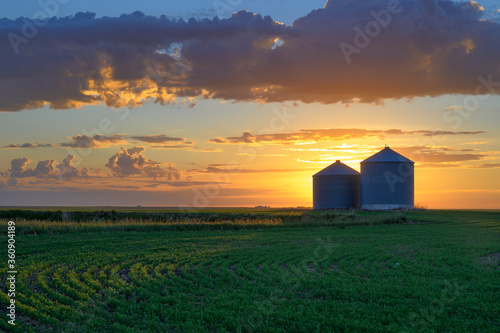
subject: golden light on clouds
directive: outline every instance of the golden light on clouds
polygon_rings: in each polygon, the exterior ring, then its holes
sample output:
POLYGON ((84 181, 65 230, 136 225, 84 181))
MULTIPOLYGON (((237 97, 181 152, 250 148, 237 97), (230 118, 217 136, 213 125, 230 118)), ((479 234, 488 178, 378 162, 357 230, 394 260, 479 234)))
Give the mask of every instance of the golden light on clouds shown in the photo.
MULTIPOLYGON (((242 10, 222 18, 180 20, 153 16, 137 12, 105 18, 89 13, 51 19, 40 34, 14 49, 4 37, 1 54, 0 108, 4 133, 1 144, 0 189, 6 193, 62 192, 67 191, 85 197, 86 191, 148 192, 161 192, 173 202, 210 188, 219 194, 209 204, 238 205, 255 203, 275 205, 310 205, 311 175, 339 159, 358 171, 359 163, 387 145, 417 163, 417 198, 445 206, 453 203, 440 195, 452 193, 454 200, 465 206, 464 194, 489 199, 497 197, 490 185, 499 186, 500 158, 498 137, 500 81, 499 25, 492 7, 485 10, 477 1, 419 1, 392 16, 386 27, 372 15, 387 8, 387 0, 376 0, 363 2, 331 0, 322 8, 309 8, 283 24, 273 17, 242 10), (351 44, 356 50, 348 60, 339 44, 351 44), (235 160, 241 169, 237 172, 226 167, 235 160), (380 26, 378 33, 363 29, 380 26), (119 116, 116 108, 124 108, 119 116), (100 124, 105 119, 106 130, 100 124)), ((0 20, 0 29, 22 31, 23 19, 7 18, 0 20)), ((258 1, 249 5, 273 7, 258 1)), ((301 1, 301 8, 314 5, 301 1)))

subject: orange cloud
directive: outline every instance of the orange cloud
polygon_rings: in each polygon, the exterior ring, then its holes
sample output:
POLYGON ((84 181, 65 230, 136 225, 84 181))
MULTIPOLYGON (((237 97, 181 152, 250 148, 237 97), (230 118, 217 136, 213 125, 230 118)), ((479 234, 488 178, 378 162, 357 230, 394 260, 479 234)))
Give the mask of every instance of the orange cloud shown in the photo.
POLYGON ((121 177, 140 176, 154 179, 161 178, 175 179, 179 180, 181 175, 179 170, 171 163, 166 164, 166 167, 161 168, 161 163, 151 160, 144 156, 145 147, 135 147, 128 149, 122 147, 120 152, 117 153, 110 157, 106 165, 111 171, 114 176, 121 177))
MULTIPOLYGON (((361 11, 359 1, 351 0, 342 1, 328 0, 326 6, 298 19, 290 26, 281 25, 268 17, 242 11, 227 19, 177 21, 147 16, 139 12, 114 18, 96 18, 94 13, 80 13, 72 17, 51 19, 42 33, 24 45, 4 37, 0 42, 0 63, 10 65, 0 68, 0 111, 14 111, 49 106, 56 109, 78 108, 84 105, 103 104, 109 107, 136 107, 151 101, 162 104, 182 102, 193 105, 200 99, 270 102, 299 101, 306 103, 346 103, 357 102, 380 103, 384 100, 453 94, 500 94, 500 49, 495 47, 500 39, 500 24, 492 20, 483 20, 484 12, 471 2, 437 1, 406 1, 387 24, 378 23, 372 12, 381 13, 388 5, 386 0, 365 1, 361 11), (361 31, 370 21, 379 24, 380 33, 375 35, 361 31), (340 46, 346 44, 357 50, 348 59, 340 46)), ((0 35, 8 36, 10 31, 22 31, 23 20, 3 19, 0 23, 0 35)))
POLYGON ((127 143, 122 135, 117 134, 112 136, 98 135, 91 136, 85 135, 79 135, 72 137, 68 137, 68 139, 73 142, 67 143, 61 143, 61 147, 82 148, 100 148, 107 147, 113 145, 121 145, 127 143))
POLYGON ((181 142, 187 143, 185 138, 173 137, 166 135, 146 135, 142 136, 131 136, 131 140, 132 139, 142 142, 153 144, 162 144, 174 142, 174 143, 181 142))
POLYGON ((500 163, 486 163, 488 164, 483 164, 475 166, 475 168, 491 169, 494 168, 500 168, 500 163))
POLYGON ((466 132, 438 131, 421 130, 417 131, 405 131, 398 129, 383 130, 355 129, 306 129, 291 133, 275 133, 255 135, 245 131, 242 136, 236 137, 220 137, 209 140, 208 143, 223 144, 287 144, 310 143, 325 141, 332 141, 345 140, 359 138, 386 139, 388 136, 399 135, 413 135, 432 136, 455 135, 471 135, 484 134, 484 131, 466 132))

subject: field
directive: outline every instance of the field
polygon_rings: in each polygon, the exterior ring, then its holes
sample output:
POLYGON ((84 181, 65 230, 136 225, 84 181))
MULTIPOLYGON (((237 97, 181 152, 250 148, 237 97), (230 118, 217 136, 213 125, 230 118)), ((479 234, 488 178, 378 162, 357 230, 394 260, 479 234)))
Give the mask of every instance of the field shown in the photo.
MULTIPOLYGON (((12 219, 16 224, 16 263, 18 270, 16 289, 16 326, 7 324, 8 297, 5 277, 1 282, 0 330, 18 332, 500 332, 500 212, 476 211, 420 211, 385 213, 365 212, 317 212, 286 210, 233 210, 182 212, 171 210, 55 211, 0 210, 2 246, 7 254, 7 222, 12 219)), ((5 254, 0 274, 6 277, 7 259, 5 254)))

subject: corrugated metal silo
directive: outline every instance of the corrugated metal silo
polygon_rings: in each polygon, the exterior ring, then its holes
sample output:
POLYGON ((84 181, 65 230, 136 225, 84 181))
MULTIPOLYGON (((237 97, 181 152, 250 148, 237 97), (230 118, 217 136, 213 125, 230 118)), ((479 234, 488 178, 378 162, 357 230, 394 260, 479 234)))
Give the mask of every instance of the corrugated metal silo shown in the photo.
POLYGON ((361 162, 361 208, 371 210, 402 209, 410 209, 414 208, 414 162, 403 156, 386 146, 386 148, 367 159, 361 162))
POLYGON ((337 161, 321 171, 313 175, 313 209, 340 209, 359 208, 360 202, 360 173, 338 160, 337 161))

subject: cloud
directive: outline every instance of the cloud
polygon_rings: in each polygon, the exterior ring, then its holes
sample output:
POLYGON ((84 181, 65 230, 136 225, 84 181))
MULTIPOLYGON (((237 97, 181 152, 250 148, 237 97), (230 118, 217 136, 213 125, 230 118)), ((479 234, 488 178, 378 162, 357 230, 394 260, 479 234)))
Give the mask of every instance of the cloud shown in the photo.
POLYGON ((45 190, 52 191, 59 191, 70 192, 79 191, 83 190, 79 187, 63 186, 53 186, 47 187, 47 186, 42 188, 45 190))
POLYGON ((152 149, 181 149, 179 150, 186 149, 193 149, 198 147, 189 146, 185 145, 171 145, 173 146, 165 145, 154 145, 156 146, 151 146, 152 149))
POLYGON ((0 180, 0 190, 7 190, 17 186, 18 184, 18 183, 17 179, 13 178, 9 178, 6 183, 2 180, 0 180))
POLYGON ((52 144, 48 144, 30 143, 25 143, 23 144, 10 144, 6 146, 0 147, 3 149, 9 149, 28 148, 39 148, 56 147, 56 146, 52 144))
POLYGON ((447 107, 443 110, 448 111, 455 111, 464 109, 464 106, 463 106, 452 105, 447 107))
POLYGON ((172 137, 168 135, 145 135, 143 136, 131 136, 130 138, 144 143, 148 143, 150 148, 154 149, 175 150, 186 150, 194 152, 222 152, 222 150, 217 148, 202 148, 195 146, 193 141, 189 141, 185 138, 179 137, 172 137))
POLYGON ((12 188, 25 183, 19 181, 19 179, 27 179, 28 184, 44 184, 73 179, 86 179, 91 177, 90 170, 86 168, 78 169, 72 164, 75 160, 75 155, 70 154, 60 163, 53 159, 39 161, 34 169, 27 167, 32 161, 25 157, 14 159, 11 162, 11 167, 2 175, 9 177, 8 184, 12 188), (37 180, 29 180, 35 178, 37 180))
MULTIPOLYGON (((464 148, 453 148, 445 146, 406 146, 401 147, 391 147, 392 149, 417 163, 418 167, 462 167, 461 162, 468 162, 486 159, 490 156, 488 152, 478 153, 476 149, 464 148)), ((296 158, 297 161, 305 163, 324 163, 331 162, 338 159, 349 160, 348 163, 358 163, 379 151, 381 147, 365 146, 358 146, 344 145, 323 149, 289 149, 294 151, 317 152, 328 152, 343 153, 340 155, 328 154, 320 155, 315 158, 310 158, 306 159, 296 158), (347 153, 352 156, 344 156, 347 153)))
POLYGON ((209 143, 213 143, 220 144, 228 143, 227 140, 227 138, 213 138, 215 139, 211 139, 210 138, 209 143))
POLYGON ((82 178, 88 178, 89 176, 89 171, 87 168, 83 168, 79 171, 73 164, 76 158, 74 154, 70 154, 61 163, 57 165, 57 169, 59 170, 59 175, 64 179, 72 179, 81 177, 82 178))
POLYGON ((195 181, 189 180, 187 181, 155 181, 151 182, 147 185, 145 185, 145 187, 152 188, 156 188, 165 185, 177 188, 189 187, 202 186, 209 185, 213 185, 218 186, 231 184, 229 182, 225 182, 219 181, 221 182, 209 181, 195 181))
POLYGON ((112 136, 98 135, 91 136, 87 135, 79 135, 72 137, 68 137, 68 139, 73 142, 67 143, 61 143, 61 147, 82 148, 102 148, 107 147, 113 145, 118 145, 127 144, 122 135, 117 134, 112 136))
POLYGON ((75 108, 92 104, 104 104, 110 107, 135 107, 149 101, 165 104, 185 100, 192 104, 195 99, 210 98, 225 100, 271 102, 295 101, 328 103, 360 101, 378 103, 382 100, 453 94, 498 94, 500 75, 500 24, 491 20, 483 20, 483 10, 474 2, 400 0, 402 11, 390 16, 384 28, 373 15, 378 12, 379 22, 388 6, 387 0, 366 0, 361 7, 357 0, 329 0, 325 6, 297 19, 292 26, 285 26, 261 15, 240 11, 228 19, 176 20, 146 16, 139 12, 114 18, 96 18, 94 13, 79 13, 72 17, 50 19, 42 31, 30 39, 21 34, 27 19, 0 19, 0 35, 8 37, 0 40, 0 63, 10 65, 0 67, 0 111, 11 111, 40 108, 46 105, 56 109, 75 108), (341 45, 350 44, 357 51, 347 57, 341 45), (366 33, 366 28, 378 25, 379 34, 366 33))
POLYGON ((482 131, 474 131, 470 132, 464 131, 459 132, 447 131, 437 130, 435 131, 410 131, 406 133, 409 134, 420 134, 426 136, 436 136, 457 135, 469 135, 486 134, 486 132, 482 131))
POLYGON ((150 148, 154 149, 177 150, 187 150, 195 152, 221 152, 222 150, 214 148, 208 148, 206 149, 194 146, 195 143, 193 141, 189 141, 185 138, 179 137, 173 137, 166 135, 146 135, 142 136, 131 136, 131 139, 139 141, 144 143, 148 143, 150 148))
POLYGON ((141 188, 140 186, 128 185, 109 185, 106 187, 110 188, 124 190, 140 190, 141 188))
POLYGON ((162 168, 160 163, 149 159, 143 155, 145 148, 143 147, 135 147, 128 149, 121 147, 121 151, 113 155, 108 161, 106 165, 111 171, 113 175, 118 177, 141 176, 155 179, 160 178, 167 178, 170 180, 174 179, 179 180, 181 175, 179 170, 176 169, 173 164, 169 163, 164 167, 162 168))
POLYGON ((204 169, 194 169, 188 170, 188 172, 209 173, 215 174, 216 173, 236 174, 240 174, 244 173, 246 174, 253 173, 274 173, 297 172, 303 172, 309 170, 304 168, 288 169, 244 169, 237 165, 230 165, 226 167, 208 166, 204 169))
MULTIPOLYGON (((11 168, 7 170, 9 171, 11 177, 18 178, 32 177, 36 176, 35 170, 27 168, 27 165, 32 162, 28 158, 24 157, 22 158, 18 158, 11 161, 11 168)), ((40 169, 46 169, 44 166, 53 164, 54 160, 48 160, 44 162, 39 162, 40 169)), ((38 170, 38 164, 37 167, 38 170)))
POLYGON ((425 163, 423 166, 426 168, 458 168, 463 167, 459 164, 455 163, 425 163))
POLYGON ((209 69, 201 58, 197 58, 198 48, 206 46, 217 54, 218 68, 213 68, 215 74, 222 68, 226 58, 232 59, 233 64, 226 62, 233 70, 235 65, 255 42, 282 34, 286 28, 269 18, 242 12, 229 19, 199 20, 169 20, 164 16, 157 18, 136 12, 132 14, 113 18, 108 17, 96 18, 94 13, 79 13, 72 17, 51 19, 36 37, 27 39, 22 36, 22 29, 27 19, 0 19, 0 35, 9 36, 0 41, 0 63, 11 64, 0 69, 0 102, 0 110, 9 111, 40 108, 48 104, 53 109, 77 108, 84 105, 101 104, 111 107, 136 107, 149 100, 161 103, 175 103, 178 97, 192 103, 194 97, 210 94, 205 88, 216 90, 215 86, 224 85, 224 78, 209 77, 214 74, 200 72, 207 82, 201 82, 196 72, 209 69), (182 47, 181 55, 170 54, 168 49, 180 43, 182 47), (234 51, 220 57, 234 41, 242 41, 234 45, 234 51))
POLYGON ((484 145, 490 143, 488 142, 468 142, 464 143, 464 145, 484 145))
POLYGON ((183 142, 186 140, 185 138, 171 137, 167 135, 147 135, 143 136, 132 136, 131 138, 135 140, 147 143, 154 144, 159 144, 183 142))
POLYGON ((189 145, 153 145, 155 146, 150 146, 150 148, 155 149, 176 150, 186 150, 194 152, 214 153, 218 153, 223 151, 222 150, 217 148, 202 148, 189 145))
POLYGON ((473 149, 455 149, 448 147, 440 147, 418 146, 412 146, 410 147, 400 147, 394 148, 397 152, 411 159, 415 162, 424 164, 425 165, 431 164, 446 163, 458 162, 475 161, 483 159, 488 156, 484 154, 472 153, 473 149))
POLYGON ((492 168, 500 168, 500 163, 486 163, 488 164, 483 164, 475 166, 475 168, 481 168, 485 169, 492 168))
POLYGON ((128 149, 122 147, 120 152, 113 155, 108 161, 106 165, 110 170, 111 174, 102 174, 101 169, 78 168, 75 166, 76 156, 72 154, 67 155, 60 163, 53 159, 49 159, 37 162, 35 169, 28 166, 32 161, 26 157, 18 158, 11 160, 11 167, 5 172, 0 172, 0 177, 5 177, 7 181, 2 180, 5 188, 16 187, 20 185, 53 184, 60 184, 65 181, 76 181, 82 184, 94 184, 89 179, 120 177, 129 177, 133 176, 154 179, 166 178, 170 181, 180 181, 181 173, 172 163, 160 163, 149 159, 143 155, 145 148, 136 146, 128 149))
POLYGON ((400 135, 413 135, 434 136, 457 135, 473 135, 482 134, 486 133, 482 131, 470 132, 461 132, 443 131, 439 130, 435 131, 424 130, 412 131, 406 131, 399 129, 381 130, 359 129, 304 129, 297 132, 287 133, 275 133, 254 135, 249 132, 244 132, 240 137, 220 137, 209 140, 208 143, 225 144, 291 144, 307 142, 331 141, 352 139, 357 138, 363 138, 384 139, 389 136, 400 135))

